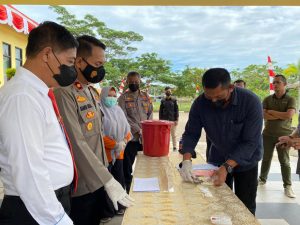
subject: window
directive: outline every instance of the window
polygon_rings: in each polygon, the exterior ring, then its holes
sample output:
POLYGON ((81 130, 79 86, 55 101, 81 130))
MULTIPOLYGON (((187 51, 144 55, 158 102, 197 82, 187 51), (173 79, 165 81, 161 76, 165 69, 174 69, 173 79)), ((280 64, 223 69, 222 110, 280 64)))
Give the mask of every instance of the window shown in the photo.
POLYGON ((22 58, 22 50, 21 48, 17 48, 16 46, 15 51, 15 53, 16 67, 17 68, 21 66, 22 66, 23 61, 22 58))
POLYGON ((6 69, 9 68, 11 68, 11 46, 9 44, 5 43, 3 43, 3 72, 5 79, 3 80, 7 81, 6 69))

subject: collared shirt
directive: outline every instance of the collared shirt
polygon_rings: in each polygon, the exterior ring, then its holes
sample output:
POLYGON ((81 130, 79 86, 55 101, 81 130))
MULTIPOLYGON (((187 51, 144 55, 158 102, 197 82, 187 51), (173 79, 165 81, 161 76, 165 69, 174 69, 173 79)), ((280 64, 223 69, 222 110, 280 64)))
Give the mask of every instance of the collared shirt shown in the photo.
POLYGON ((92 88, 77 81, 74 84, 64 88, 55 88, 54 92, 58 106, 72 146, 78 173, 78 185, 77 190, 74 194, 74 197, 85 195, 93 192, 104 186, 112 177, 107 168, 108 163, 105 151, 102 133, 102 118, 101 111, 98 104, 99 98, 99 94, 92 88))
POLYGON ((262 138, 261 134, 263 119, 262 105, 257 96, 251 92, 251 91, 239 88, 235 88, 231 97, 231 101, 227 107, 223 109, 215 108, 207 98, 202 94, 193 103, 183 137, 183 154, 188 152, 194 154, 194 150, 201 135, 202 127, 204 129, 208 138, 212 143, 208 159, 209 162, 219 166, 229 159, 235 160, 238 164, 234 171, 245 171, 255 166, 262 157, 262 138))
MULTIPOLYGON (((296 111, 296 99, 291 96, 289 96, 286 92, 281 98, 277 98, 275 94, 271 95, 267 97, 263 100, 263 108, 269 110, 273 110, 281 112, 286 112, 290 109, 295 109, 296 111)), ((283 119, 269 120, 265 120, 265 127, 263 131, 263 134, 268 136, 277 137, 289 135, 293 132, 292 125, 292 118, 290 119, 283 119)))
MULTIPOLYGON (((124 93, 119 97, 118 102, 119 106, 121 107, 124 112, 129 124, 131 128, 131 133, 134 135, 139 134, 139 133, 141 129, 141 121, 148 120, 153 118, 153 106, 149 96, 146 92, 138 90, 139 91, 133 92, 129 91, 124 93)), ((134 141, 138 141, 136 140, 134 139, 134 141)))
POLYGON ((51 100, 48 96, 49 89, 46 84, 31 72, 22 67, 17 70, 15 77, 6 84, 0 91, 0 165, 1 169, 0 176, 4 186, 4 191, 6 195, 20 196, 27 209, 35 220, 40 224, 46 225, 61 224, 74 224, 65 212, 60 202, 58 201, 54 191, 71 183, 73 178, 73 165, 71 155, 66 141, 54 111, 51 100))

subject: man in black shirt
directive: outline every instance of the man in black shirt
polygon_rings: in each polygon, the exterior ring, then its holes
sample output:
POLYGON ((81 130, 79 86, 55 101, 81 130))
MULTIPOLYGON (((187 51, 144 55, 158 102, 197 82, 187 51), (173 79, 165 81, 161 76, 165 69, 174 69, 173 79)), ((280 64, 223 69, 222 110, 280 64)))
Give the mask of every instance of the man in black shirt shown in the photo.
POLYGON ((166 97, 161 100, 161 103, 159 113, 159 118, 160 120, 164 120, 173 121, 174 123, 171 128, 171 132, 173 147, 173 151, 175 151, 177 150, 176 139, 176 128, 178 123, 179 113, 178 107, 177 100, 176 98, 171 96, 172 94, 170 86, 165 88, 165 93, 166 97))

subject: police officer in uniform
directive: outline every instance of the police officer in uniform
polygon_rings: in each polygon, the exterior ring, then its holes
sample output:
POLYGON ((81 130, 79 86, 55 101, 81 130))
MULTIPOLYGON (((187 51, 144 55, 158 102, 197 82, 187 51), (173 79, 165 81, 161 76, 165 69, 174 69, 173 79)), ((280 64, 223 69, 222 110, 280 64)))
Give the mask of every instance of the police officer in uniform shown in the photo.
POLYGON ((140 90, 140 85, 141 77, 138 72, 133 71, 128 73, 127 78, 127 83, 129 90, 119 97, 118 101, 119 105, 123 110, 131 128, 131 132, 133 136, 133 140, 129 141, 125 149, 124 156, 124 164, 123 162, 124 169, 124 173, 126 188, 127 192, 129 192, 132 179, 132 166, 134 162, 137 151, 142 151, 142 144, 141 137, 142 139, 141 130, 141 121, 148 120, 153 118, 153 106, 149 96, 146 92, 140 90))
POLYGON ((114 215, 114 212, 107 212, 109 201, 110 198, 117 211, 117 202, 126 207, 132 205, 132 200, 127 194, 120 184, 111 175, 107 168, 108 164, 105 152, 101 129, 102 124, 101 119, 101 112, 97 103, 99 96, 97 92, 88 85, 99 82, 105 77, 105 71, 103 65, 105 62, 105 50, 106 46, 96 38, 87 35, 76 38, 79 43, 75 65, 78 74, 77 81, 75 84, 63 89, 59 88, 55 90, 56 99, 73 147, 74 156, 78 170, 78 187, 77 192, 72 196, 71 211, 71 217, 75 224, 80 225, 99 225, 101 218, 106 218, 114 215))

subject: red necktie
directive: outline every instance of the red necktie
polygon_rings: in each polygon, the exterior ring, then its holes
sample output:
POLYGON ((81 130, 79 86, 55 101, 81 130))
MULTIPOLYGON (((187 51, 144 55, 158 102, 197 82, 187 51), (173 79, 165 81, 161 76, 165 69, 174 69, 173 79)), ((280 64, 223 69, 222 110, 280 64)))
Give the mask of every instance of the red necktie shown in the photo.
POLYGON ((73 192, 76 192, 77 188, 78 178, 77 170, 74 158, 72 147, 71 143, 64 125, 61 115, 60 115, 56 100, 52 89, 49 89, 48 95, 51 100, 54 110, 60 125, 62 128, 66 138, 66 140, 68 144, 72 158, 74 171, 73 184, 73 192))

